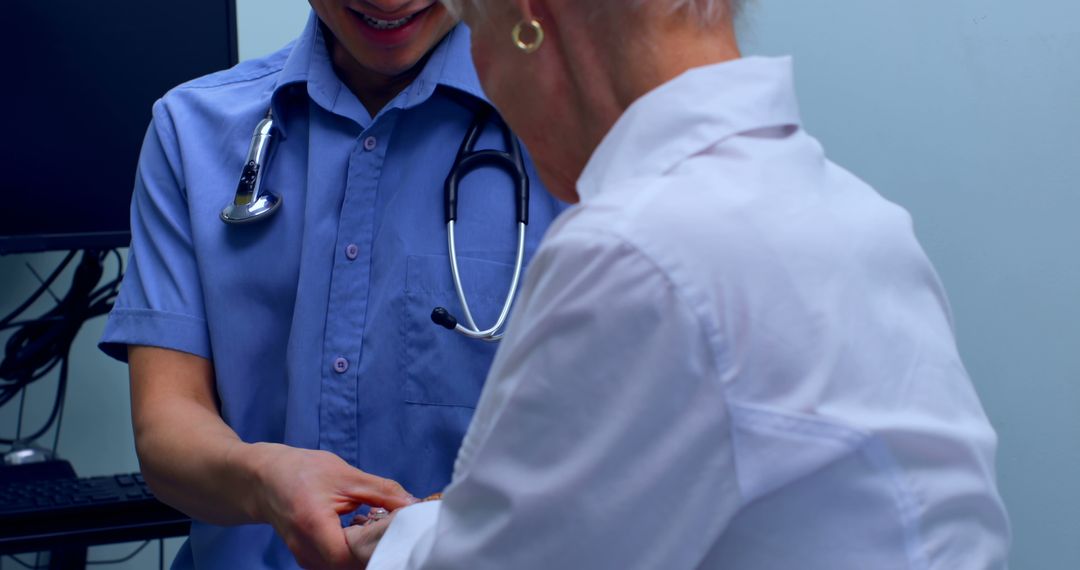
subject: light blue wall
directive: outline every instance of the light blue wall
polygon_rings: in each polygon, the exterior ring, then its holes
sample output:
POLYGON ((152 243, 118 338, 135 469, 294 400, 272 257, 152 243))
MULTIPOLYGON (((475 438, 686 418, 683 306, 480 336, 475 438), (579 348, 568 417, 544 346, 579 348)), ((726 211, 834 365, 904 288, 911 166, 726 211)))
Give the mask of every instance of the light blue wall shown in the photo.
POLYGON ((1074 0, 816 0, 759 0, 744 21, 744 44, 751 53, 794 54, 805 123, 822 140, 832 159, 856 172, 913 213, 918 233, 949 291, 962 355, 1000 437, 999 482, 1014 524, 1014 569, 1080 569, 1080 324, 1080 105, 1080 4, 1074 0))
POLYGON ((311 8, 305 0, 237 0, 239 47, 240 60, 263 56, 273 52, 298 36, 307 20, 311 8))
MULTIPOLYGON (((832 158, 874 184, 884 195, 912 211, 919 234, 951 294, 962 354, 1000 437, 999 480, 1013 519, 1015 536, 1012 568, 1023 569, 1080 569, 1080 329, 1080 160, 1080 4, 1072 0, 902 0, 759 0, 745 13, 743 39, 748 53, 795 55, 805 123, 824 143, 832 158)), ((125 369, 97 354, 94 344, 101 322, 91 324, 78 340, 60 450, 85 474, 136 470, 131 439, 125 369)), ((241 57, 248 58, 271 52, 297 34, 306 19, 307 5, 301 0, 238 0, 241 57)), ((0 315, 15 304, 35 283, 23 264, 29 260, 42 273, 57 256, 0 257, 0 315)), ((50 387, 45 383, 30 398, 36 418, 43 417, 50 387)), ((156 552, 150 549, 123 569, 156 568, 156 552)), ((10 410, 0 410, 0 428, 8 433, 13 420, 10 410)), ((92 557, 107 557, 126 549, 96 549, 92 557)))

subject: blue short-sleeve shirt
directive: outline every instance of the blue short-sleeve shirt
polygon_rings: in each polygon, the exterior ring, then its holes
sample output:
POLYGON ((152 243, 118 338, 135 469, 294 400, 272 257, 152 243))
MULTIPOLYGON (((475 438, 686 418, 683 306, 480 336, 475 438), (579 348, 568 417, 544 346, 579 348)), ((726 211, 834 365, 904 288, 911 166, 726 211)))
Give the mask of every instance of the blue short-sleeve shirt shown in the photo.
MULTIPOLYGON (((247 442, 273 442, 333 452, 364 471, 395 479, 419 497, 442 489, 447 481, 496 346, 467 338, 432 324, 429 314, 436 305, 461 313, 449 271, 442 186, 482 95, 469 55, 468 29, 458 25, 435 50, 414 82, 373 118, 334 72, 321 25, 313 13, 301 38, 277 53, 177 87, 156 103, 138 169, 132 208, 132 244, 126 277, 100 346, 113 357, 124 358, 127 344, 163 347, 212 359, 223 419, 247 442), (282 198, 282 206, 268 221, 227 227, 218 214, 233 199, 254 128, 272 106, 279 135, 263 186, 282 198)), ((508 176, 490 168, 468 175, 462 184, 457 227, 458 254, 464 288, 480 327, 494 322, 509 285, 516 247, 515 192, 508 176)), ((227 528, 194 523, 190 539, 173 567, 226 568, 296 568, 286 547, 266 524, 227 528)), ((529 164, 532 187, 526 249, 528 258, 561 205, 544 191, 529 164)), ((502 148, 501 130, 489 125, 476 148, 502 148)))

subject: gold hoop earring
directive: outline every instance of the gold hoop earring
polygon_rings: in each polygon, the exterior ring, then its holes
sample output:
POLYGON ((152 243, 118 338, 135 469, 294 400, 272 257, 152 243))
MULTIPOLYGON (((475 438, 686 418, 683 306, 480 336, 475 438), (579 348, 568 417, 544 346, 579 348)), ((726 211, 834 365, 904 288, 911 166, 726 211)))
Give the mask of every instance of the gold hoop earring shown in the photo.
POLYGON ((522 21, 515 25, 512 31, 512 38, 516 47, 527 54, 533 53, 540 48, 544 40, 544 32, 540 22, 536 19, 532 19, 528 22, 522 21), (533 41, 527 43, 521 39, 521 35, 527 25, 533 33, 534 37, 533 41))

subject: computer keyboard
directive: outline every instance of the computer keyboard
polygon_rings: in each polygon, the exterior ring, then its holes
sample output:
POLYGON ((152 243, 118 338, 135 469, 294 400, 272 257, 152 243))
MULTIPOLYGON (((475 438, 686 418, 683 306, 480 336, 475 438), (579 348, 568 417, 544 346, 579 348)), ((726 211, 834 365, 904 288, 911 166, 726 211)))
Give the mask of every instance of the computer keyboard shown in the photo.
POLYGON ((8 543, 18 542, 21 550, 26 550, 28 542, 41 548, 75 543, 88 544, 107 542, 119 533, 133 540, 155 538, 162 533, 172 536, 185 533, 189 518, 155 499, 140 473, 90 477, 76 477, 68 465, 68 469, 53 469, 45 476, 0 477, 0 553, 8 543))
POLYGON ((94 508, 112 508, 125 504, 143 503, 154 498, 140 473, 122 475, 21 482, 0 487, 0 520, 8 520, 17 514, 22 518, 51 516, 52 512, 78 510, 82 514, 94 508))

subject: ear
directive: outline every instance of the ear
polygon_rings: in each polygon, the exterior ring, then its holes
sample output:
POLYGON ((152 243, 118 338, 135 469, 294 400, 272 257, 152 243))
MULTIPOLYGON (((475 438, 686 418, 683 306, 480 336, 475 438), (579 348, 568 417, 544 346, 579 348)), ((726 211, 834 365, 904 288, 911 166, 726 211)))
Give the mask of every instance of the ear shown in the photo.
POLYGON ((515 7, 515 11, 519 13, 521 18, 526 21, 531 20, 534 16, 535 11, 533 6, 534 0, 511 0, 515 7))
POLYGON ((562 17, 572 18, 567 12, 573 12, 576 17, 578 10, 575 4, 581 2, 588 4, 598 0, 509 0, 517 14, 517 21, 526 24, 534 20, 539 22, 544 31, 545 35, 550 36, 560 25, 562 17))
MULTIPOLYGON (((550 0, 511 0, 515 6, 516 10, 520 15, 521 19, 527 22, 533 19, 545 20, 554 13, 552 4, 557 3, 550 0)), ((591 2, 596 0, 574 0, 579 1, 591 2)))

